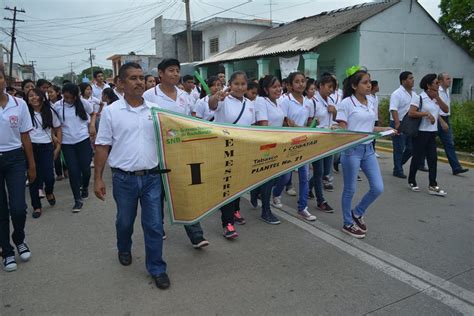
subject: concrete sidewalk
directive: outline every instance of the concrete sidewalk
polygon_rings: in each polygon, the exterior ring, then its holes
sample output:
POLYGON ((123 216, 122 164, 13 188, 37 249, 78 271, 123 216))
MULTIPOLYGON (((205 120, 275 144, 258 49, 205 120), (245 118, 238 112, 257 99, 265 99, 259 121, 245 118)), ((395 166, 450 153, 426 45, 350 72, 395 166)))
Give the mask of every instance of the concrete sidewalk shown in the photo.
MULTIPOLYGON (((284 210, 275 212, 282 220, 282 225, 272 226, 259 220, 260 210, 253 210, 247 200, 242 199, 241 207, 248 224, 237 227, 241 237, 234 241, 227 241, 222 236, 219 212, 202 222, 210 246, 202 250, 193 250, 182 227, 166 225, 167 238, 164 251, 172 284, 168 291, 159 291, 145 271, 143 236, 138 218, 134 235, 133 264, 125 268, 118 263, 115 244, 115 205, 111 195, 110 176, 107 177, 108 193, 106 203, 91 196, 80 214, 72 214, 71 193, 67 181, 58 182, 56 187, 57 205, 53 208, 45 207, 43 216, 35 221, 29 216, 27 222, 27 238, 33 254, 30 262, 18 264, 18 271, 10 273, 0 271, 0 315, 82 315, 86 314, 117 315, 224 315, 266 315, 361 315, 365 314, 396 315, 445 315, 474 314, 474 278, 473 211, 474 175, 472 171, 462 176, 452 176, 447 165, 439 164, 438 181, 449 193, 445 198, 427 195, 427 173, 419 172, 417 180, 423 192, 415 193, 408 189, 406 181, 391 176, 391 156, 382 152, 380 163, 384 177, 385 193, 370 209, 366 220, 370 230, 365 240, 355 240, 340 232, 342 221, 340 206, 342 179, 340 174, 335 174, 335 192, 324 192, 328 201, 337 211, 332 215, 315 211, 315 201, 310 201, 311 211, 319 217, 316 223, 305 223, 295 217, 296 198, 283 196, 284 210)), ((362 196, 367 187, 367 180, 364 176, 356 195, 362 196)))

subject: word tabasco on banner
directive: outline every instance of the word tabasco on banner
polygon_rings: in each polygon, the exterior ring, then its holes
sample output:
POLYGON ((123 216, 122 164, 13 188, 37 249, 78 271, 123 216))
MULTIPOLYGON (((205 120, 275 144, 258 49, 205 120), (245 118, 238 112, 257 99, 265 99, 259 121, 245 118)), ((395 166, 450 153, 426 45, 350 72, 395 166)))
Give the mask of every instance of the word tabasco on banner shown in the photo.
POLYGON ((196 222, 247 191, 264 183, 270 179, 281 175, 307 163, 343 150, 378 137, 378 134, 296 128, 246 127, 235 125, 214 123, 153 108, 152 114, 155 126, 161 168, 170 170, 162 176, 172 223, 192 224, 196 222))

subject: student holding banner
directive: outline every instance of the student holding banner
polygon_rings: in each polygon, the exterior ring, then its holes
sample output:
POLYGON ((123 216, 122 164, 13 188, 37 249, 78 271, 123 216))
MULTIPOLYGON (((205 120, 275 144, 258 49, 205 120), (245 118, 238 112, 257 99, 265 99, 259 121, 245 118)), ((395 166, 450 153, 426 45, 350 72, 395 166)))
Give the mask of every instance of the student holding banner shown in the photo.
MULTIPOLYGON (((343 175, 344 187, 342 195, 342 210, 344 222, 342 231, 356 238, 364 238, 367 231, 367 225, 365 224, 364 217, 367 209, 377 198, 384 190, 383 182, 380 170, 371 141, 346 150, 341 153, 341 162, 343 170, 343 175), (370 189, 356 206, 352 209, 352 200, 355 193, 357 177, 360 167, 368 179, 370 189)), ((370 77, 367 71, 357 66, 347 69, 348 76, 344 82, 344 98, 337 108, 337 113, 336 120, 341 128, 352 131, 361 132, 378 132, 392 129, 389 127, 373 127, 377 118, 374 105, 368 97, 371 92, 371 86, 370 77)))
MULTIPOLYGON (((311 101, 304 97, 303 93, 306 87, 306 79, 303 73, 299 72, 292 72, 288 78, 288 86, 291 87, 292 92, 282 99, 281 106, 285 114, 285 125, 292 127, 303 127, 311 125, 314 115, 314 107, 311 101)), ((308 221, 315 221, 317 217, 309 213, 307 204, 309 188, 308 179, 308 165, 298 168, 299 181, 298 216, 308 221)), ((273 191, 273 199, 272 204, 278 208, 282 208, 281 200, 280 196, 291 175, 291 172, 282 176, 278 179, 273 191)))
MULTIPOLYGON (((230 92, 225 92, 219 91, 213 96, 209 98, 209 106, 210 110, 214 111, 215 118, 215 122, 235 124, 245 126, 249 126, 255 123, 255 117, 254 104, 244 96, 247 90, 247 77, 245 73, 241 71, 237 71, 232 74, 230 80, 230 92)), ((223 236, 228 239, 234 239, 238 237, 238 234, 234 227, 234 223, 245 224, 245 219, 241 216, 240 209, 240 198, 238 198, 221 207, 222 216, 221 217, 224 230, 223 236)))
MULTIPOLYGON (((283 126, 285 115, 282 108, 277 101, 281 94, 281 85, 277 77, 268 75, 260 80, 258 95, 255 102, 255 109, 257 125, 264 126, 272 126, 279 127, 283 126)), ((257 189, 251 191, 251 203, 253 207, 257 208, 257 197, 260 192, 262 207, 261 219, 266 223, 275 225, 280 224, 280 220, 272 213, 270 206, 271 192, 276 180, 272 179, 261 186, 257 189)))

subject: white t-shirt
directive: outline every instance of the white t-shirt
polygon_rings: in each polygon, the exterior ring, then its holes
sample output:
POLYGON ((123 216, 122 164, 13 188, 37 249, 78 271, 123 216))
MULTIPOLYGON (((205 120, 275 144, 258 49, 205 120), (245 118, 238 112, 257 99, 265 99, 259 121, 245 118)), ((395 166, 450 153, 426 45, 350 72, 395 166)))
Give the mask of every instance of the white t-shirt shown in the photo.
POLYGON ((446 113, 442 111, 440 113, 441 116, 449 116, 450 114, 450 102, 451 104, 450 93, 449 88, 445 90, 444 88, 440 86, 439 89, 439 95, 440 97, 448 107, 448 113, 446 113))
POLYGON ((135 171, 152 169, 158 166, 157 144, 153 122, 150 109, 158 106, 145 100, 142 106, 133 108, 123 98, 116 101, 102 111, 100 127, 95 143, 97 145, 108 145, 112 148, 107 161, 112 168, 118 168, 127 171, 135 171))
POLYGON ((333 118, 333 114, 328 112, 328 106, 331 105, 335 105, 330 97, 329 97, 325 101, 318 91, 316 92, 315 97, 312 98, 316 104, 315 117, 317 118, 319 125, 316 127, 321 128, 330 128, 333 124, 334 123, 333 118))
POLYGON ((393 119, 392 111, 397 111, 400 122, 402 121, 404 117, 408 112, 411 102, 413 96, 416 96, 416 93, 412 90, 411 94, 402 86, 401 86, 391 94, 390 101, 389 112, 390 110, 390 120, 394 120, 393 119))
MULTIPOLYGON (((43 129, 42 125, 43 123, 41 113, 35 112, 34 113, 33 129, 30 132, 30 138, 32 143, 41 144, 45 144, 52 143, 52 139, 51 128, 43 129)), ((52 119, 53 128, 57 128, 61 126, 61 123, 59 119, 58 114, 51 109, 52 119)))
POLYGON ((203 119, 208 121, 214 118, 214 111, 210 110, 208 102, 209 102, 209 96, 205 96, 205 97, 197 101, 194 107, 193 111, 196 115, 196 117, 203 119))
POLYGON ((421 118, 420 126, 419 127, 419 131, 434 132, 438 132, 438 116, 443 112, 438 105, 435 100, 430 99, 428 95, 423 91, 419 96, 417 95, 412 98, 411 105, 415 106, 415 107, 419 108, 420 104, 420 96, 422 99, 422 103, 421 112, 429 112, 435 119, 434 124, 431 124, 430 120, 427 116, 421 118))
POLYGON ((286 97, 282 99, 280 104, 287 118, 295 122, 296 126, 302 127, 307 126, 308 119, 314 117, 314 106, 311 100, 310 100, 303 96, 303 104, 301 104, 294 98, 293 94, 289 93, 286 97))
POLYGON ((285 114, 283 110, 279 104, 278 99, 275 105, 268 97, 262 97, 258 96, 254 102, 256 117, 256 122, 263 121, 268 121, 268 126, 276 126, 280 127, 283 126, 284 118, 285 118, 285 114))
POLYGON ((249 126, 255 123, 255 111, 253 102, 244 97, 242 101, 239 100, 230 95, 223 100, 219 102, 214 114, 215 118, 215 122, 228 123, 245 126, 249 126), (235 122, 242 110, 244 104, 245 102, 245 108, 239 120, 235 122))
POLYGON ((61 101, 56 102, 53 107, 58 114, 59 115, 62 127, 62 144, 76 144, 88 138, 89 136, 89 126, 90 116, 93 112, 93 108, 91 104, 87 101, 82 102, 83 105, 87 114, 87 120, 83 120, 78 116, 76 114, 76 109, 74 106, 64 102, 64 100, 59 100, 61 101))
POLYGON ((110 86, 106 83, 104 83, 103 87, 99 87, 96 83, 92 83, 91 85, 92 89, 92 96, 100 100, 102 99, 102 93, 105 88, 110 88, 110 86))
POLYGON ((146 100, 157 105, 161 108, 166 109, 176 112, 175 106, 179 106, 183 110, 182 114, 190 115, 191 111, 191 105, 188 97, 186 92, 182 90, 175 87, 177 94, 176 100, 172 99, 163 93, 161 89, 161 84, 160 84, 144 92, 143 97, 146 100))
POLYGON ((337 112, 336 121, 341 121, 346 122, 347 126, 346 129, 351 131, 364 132, 373 132, 376 116, 373 102, 367 97, 367 106, 360 103, 355 96, 349 96, 351 97, 344 98, 341 103, 337 107, 337 112))
POLYGON ((8 101, 4 108, 0 106, 0 152, 4 152, 22 148, 21 133, 26 133, 32 130, 33 127, 30 114, 26 103, 21 99, 8 95, 8 101))

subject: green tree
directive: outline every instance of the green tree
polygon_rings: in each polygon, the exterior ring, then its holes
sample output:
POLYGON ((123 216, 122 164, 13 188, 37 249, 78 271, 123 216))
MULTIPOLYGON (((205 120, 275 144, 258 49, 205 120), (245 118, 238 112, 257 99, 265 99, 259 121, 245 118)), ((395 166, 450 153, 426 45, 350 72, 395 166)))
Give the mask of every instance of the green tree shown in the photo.
POLYGON ((439 24, 451 37, 468 51, 471 56, 474 56, 474 0, 441 0, 440 5, 441 15, 439 19, 439 24))
POLYGON ((104 77, 106 78, 110 78, 113 76, 113 72, 112 69, 102 68, 97 66, 93 66, 91 71, 91 67, 89 67, 85 69, 78 75, 80 81, 85 76, 90 80, 92 80, 92 74, 94 71, 101 70, 104 72, 104 77))

